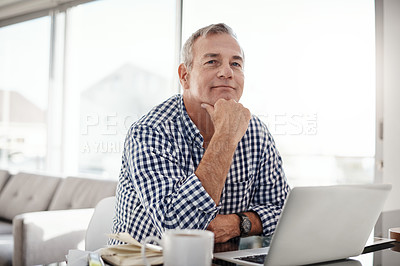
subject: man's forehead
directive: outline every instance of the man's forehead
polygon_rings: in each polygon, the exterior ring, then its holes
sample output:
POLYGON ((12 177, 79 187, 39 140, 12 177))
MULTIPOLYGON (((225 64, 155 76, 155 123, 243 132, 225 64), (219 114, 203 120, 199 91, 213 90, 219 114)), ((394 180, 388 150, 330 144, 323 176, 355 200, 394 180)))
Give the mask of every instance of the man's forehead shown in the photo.
POLYGON ((229 53, 231 57, 235 59, 239 59, 243 60, 242 50, 238 42, 235 38, 228 34, 223 33, 221 34, 211 34, 207 36, 200 36, 195 42, 193 46, 193 53, 198 56, 202 58, 223 56, 227 53, 229 53))

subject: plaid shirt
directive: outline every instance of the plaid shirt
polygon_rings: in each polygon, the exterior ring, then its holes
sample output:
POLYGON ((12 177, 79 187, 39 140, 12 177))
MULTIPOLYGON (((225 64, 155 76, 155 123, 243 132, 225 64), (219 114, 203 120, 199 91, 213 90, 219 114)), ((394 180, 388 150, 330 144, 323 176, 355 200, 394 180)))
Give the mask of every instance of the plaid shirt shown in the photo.
MULTIPOLYGON (((289 190, 282 167, 282 160, 275 146, 273 139, 266 126, 256 117, 252 116, 247 130, 237 147, 225 184, 219 204, 216 205, 194 173, 204 154, 203 139, 198 129, 189 117, 184 106, 182 96, 176 95, 154 108, 146 115, 132 125, 127 134, 122 160, 122 165, 116 195, 117 199, 116 210, 116 216, 113 222, 113 232, 129 232, 136 240, 141 241, 147 236, 152 235, 161 236, 164 230, 176 228, 205 229, 217 214, 229 214, 247 211, 255 211, 261 219, 263 226, 263 234, 268 235, 273 233, 286 197, 289 190)), ((110 244, 120 244, 115 240, 110 240, 110 244)))

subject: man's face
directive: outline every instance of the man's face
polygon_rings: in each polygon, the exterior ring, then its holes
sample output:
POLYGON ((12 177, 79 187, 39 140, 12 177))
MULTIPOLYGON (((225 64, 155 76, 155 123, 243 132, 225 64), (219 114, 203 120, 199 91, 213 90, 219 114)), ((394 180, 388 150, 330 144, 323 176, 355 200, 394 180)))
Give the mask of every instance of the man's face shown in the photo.
POLYGON ((227 100, 232 99, 239 101, 242 95, 244 86, 243 57, 240 47, 236 40, 228 34, 213 34, 206 37, 199 37, 195 42, 193 46, 193 62, 191 71, 189 71, 186 77, 186 82, 182 83, 184 90, 191 102, 199 104, 207 103, 213 106, 218 99, 223 98, 227 100))

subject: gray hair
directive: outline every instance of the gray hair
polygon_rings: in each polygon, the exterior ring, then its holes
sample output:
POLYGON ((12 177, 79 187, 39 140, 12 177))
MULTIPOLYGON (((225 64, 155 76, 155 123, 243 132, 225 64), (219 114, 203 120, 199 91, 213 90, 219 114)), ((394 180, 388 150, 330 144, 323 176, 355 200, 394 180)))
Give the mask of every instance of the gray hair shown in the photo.
MULTIPOLYGON (((237 42, 237 36, 229 26, 223 23, 220 23, 216 24, 212 24, 208 26, 202 28, 198 30, 189 37, 185 43, 182 49, 182 53, 181 55, 182 61, 185 65, 189 72, 191 70, 193 63, 193 46, 195 41, 200 37, 206 37, 210 35, 217 34, 227 34, 231 35, 237 42)), ((244 59, 244 53, 241 47, 240 48, 243 56, 243 61, 244 59)))

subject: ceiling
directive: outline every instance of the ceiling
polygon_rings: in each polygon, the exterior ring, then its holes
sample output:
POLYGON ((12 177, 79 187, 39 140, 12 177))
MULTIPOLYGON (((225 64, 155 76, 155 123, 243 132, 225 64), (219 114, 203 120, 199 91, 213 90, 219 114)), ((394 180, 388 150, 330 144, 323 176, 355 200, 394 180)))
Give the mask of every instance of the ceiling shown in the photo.
POLYGON ((0 0, 0 26, 12 24, 17 22, 27 20, 22 17, 27 16, 35 16, 46 15, 46 12, 54 8, 64 8, 86 2, 93 1, 91 0, 0 0))

